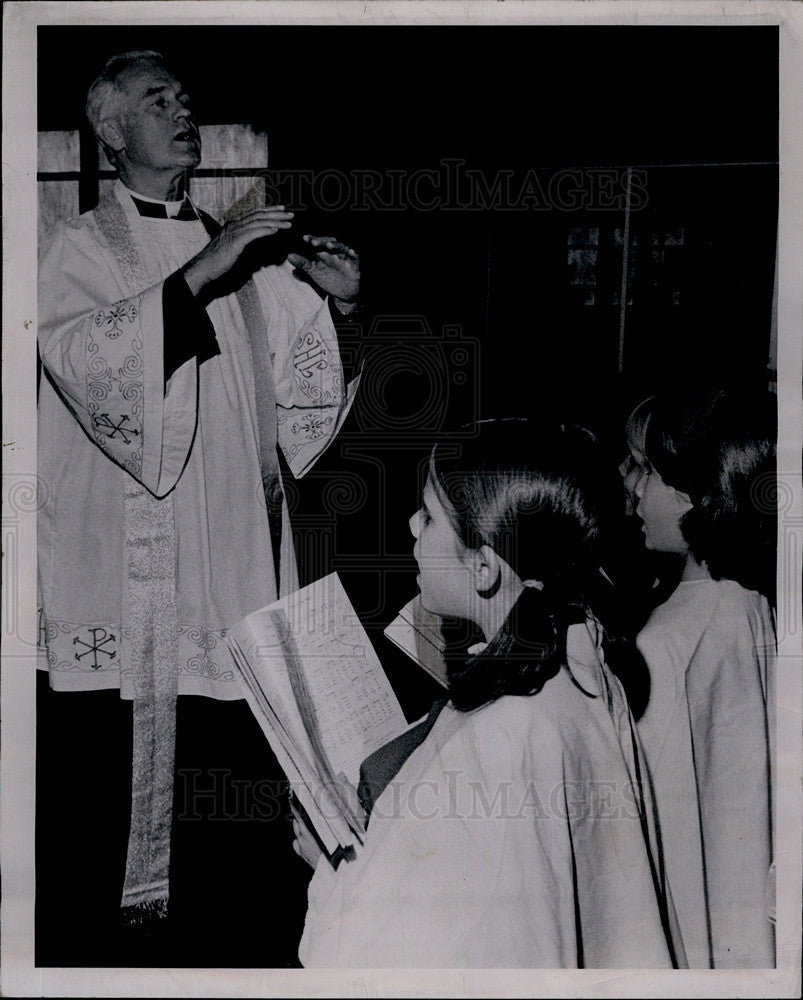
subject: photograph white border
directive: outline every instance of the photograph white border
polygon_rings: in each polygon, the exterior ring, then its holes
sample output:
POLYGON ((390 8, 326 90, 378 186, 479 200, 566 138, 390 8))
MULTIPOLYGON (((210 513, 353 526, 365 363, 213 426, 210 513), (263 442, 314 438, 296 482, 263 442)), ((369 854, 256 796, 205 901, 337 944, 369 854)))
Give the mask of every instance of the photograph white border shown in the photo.
POLYGON ((138 2, 6 3, 4 7, 3 118, 3 643, 0 781, 0 863, 2 867, 1 982, 3 996, 350 996, 783 997, 800 995, 803 798, 801 787, 803 681, 800 610, 803 533, 801 381, 803 370, 803 173, 801 169, 803 10, 796 2, 727 2, 640 0, 557 0, 488 2, 349 0, 345 2, 230 2, 226 0, 138 2), (36 129, 37 113, 36 30, 38 25, 124 25, 262 24, 689 25, 779 25, 781 77, 778 303, 779 478, 781 504, 779 520, 778 849, 777 970, 646 972, 626 970, 458 970, 426 971, 338 970, 36 969, 33 948, 34 904, 35 683, 36 501, 36 129))

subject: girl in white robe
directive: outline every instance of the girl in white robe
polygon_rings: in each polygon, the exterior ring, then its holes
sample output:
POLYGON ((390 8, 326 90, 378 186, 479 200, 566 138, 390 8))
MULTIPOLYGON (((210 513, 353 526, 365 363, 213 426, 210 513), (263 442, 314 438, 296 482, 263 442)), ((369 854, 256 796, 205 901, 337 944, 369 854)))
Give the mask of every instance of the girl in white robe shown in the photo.
POLYGON ((603 521, 602 472, 594 441, 582 428, 518 422, 483 423, 454 450, 435 448, 421 508, 411 520, 422 602, 429 611, 474 621, 487 639, 463 661, 449 664, 449 702, 423 728, 424 737, 373 800, 364 843, 354 859, 333 868, 296 817, 296 850, 315 867, 299 958, 306 967, 488 968, 669 967, 684 960, 673 943, 671 905, 667 906, 650 797, 642 782, 642 755, 622 689, 604 662, 605 635, 592 610, 595 547, 603 521))
POLYGON ((753 406, 748 398, 719 392, 656 399, 647 429, 643 470, 635 491, 648 549, 682 556, 686 564, 675 592, 654 611, 637 640, 650 672, 650 700, 638 726, 654 786, 667 874, 689 963, 692 968, 774 967, 772 835, 772 767, 775 630, 769 603, 774 569, 774 518, 771 506, 774 477, 774 438, 771 400, 753 406))

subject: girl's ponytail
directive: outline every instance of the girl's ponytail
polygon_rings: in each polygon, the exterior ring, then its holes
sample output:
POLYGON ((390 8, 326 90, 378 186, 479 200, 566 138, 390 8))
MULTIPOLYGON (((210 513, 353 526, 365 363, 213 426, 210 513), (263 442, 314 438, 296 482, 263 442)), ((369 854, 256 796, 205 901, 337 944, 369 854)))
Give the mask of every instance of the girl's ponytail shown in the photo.
POLYGON ((569 625, 587 620, 588 610, 583 602, 565 599, 565 595, 555 601, 556 594, 526 586, 502 627, 483 650, 475 656, 447 658, 449 689, 452 702, 460 711, 470 711, 506 695, 527 696, 537 694, 548 680, 555 676, 566 659, 566 636, 569 625))
POLYGON ((488 544, 514 571, 526 586, 501 628, 479 655, 446 658, 452 704, 466 712, 506 695, 534 695, 558 672, 566 657, 566 636, 569 626, 597 613, 592 583, 598 573, 600 542, 614 510, 621 506, 621 483, 615 471, 607 467, 595 438, 582 427, 545 421, 503 421, 478 424, 457 449, 434 449, 430 467, 432 484, 462 544, 473 550, 488 544))

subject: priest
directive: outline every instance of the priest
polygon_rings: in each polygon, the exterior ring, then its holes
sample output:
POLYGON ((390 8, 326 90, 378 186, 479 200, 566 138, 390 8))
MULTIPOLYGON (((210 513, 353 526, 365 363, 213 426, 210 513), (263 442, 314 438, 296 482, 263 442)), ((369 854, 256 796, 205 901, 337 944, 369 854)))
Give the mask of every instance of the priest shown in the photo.
MULTIPOLYGON (((43 372, 39 402, 39 473, 45 487, 38 527, 41 665, 50 673, 39 721, 46 778, 40 785, 38 919, 66 941, 74 914, 82 912, 101 939, 111 919, 99 896, 110 893, 115 871, 124 926, 165 926, 171 885, 171 839, 180 846, 173 819, 176 754, 184 737, 206 745, 230 741, 244 723, 229 705, 242 697, 224 637, 234 622, 296 587, 297 579, 278 451, 294 476, 303 476, 338 433, 359 381, 344 378, 335 323, 354 313, 359 289, 359 261, 355 252, 332 238, 305 236, 307 253, 290 254, 281 265, 260 266, 259 248, 293 225, 293 214, 280 205, 253 209, 221 226, 196 207, 187 194, 187 175, 201 160, 201 142, 188 95, 156 51, 136 51, 112 57, 89 90, 86 115, 119 180, 95 209, 57 228, 40 248, 39 341, 43 372), (110 805, 89 830, 91 809, 106 794, 110 805), (74 778, 67 793, 55 775, 62 768, 74 778), (230 704, 211 713, 203 698, 230 704), (111 803, 122 787, 127 808, 111 803)), ((85 964, 89 957, 54 953, 53 964, 85 964)), ((222 859, 204 858, 204 878, 222 859)), ((182 800, 182 812, 192 814, 194 803, 182 800)))

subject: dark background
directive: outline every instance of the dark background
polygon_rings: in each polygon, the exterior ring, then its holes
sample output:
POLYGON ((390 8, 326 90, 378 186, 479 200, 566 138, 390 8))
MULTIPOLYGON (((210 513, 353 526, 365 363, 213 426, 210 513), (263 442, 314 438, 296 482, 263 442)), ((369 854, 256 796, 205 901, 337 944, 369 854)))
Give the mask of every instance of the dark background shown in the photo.
MULTIPOLYGON (((501 172, 509 171, 514 196, 532 167, 546 196, 488 211, 464 185, 457 193, 465 208, 403 206, 333 211, 301 195, 299 228, 337 235, 361 251, 369 314, 351 339, 366 365, 360 395, 337 441, 304 481, 288 484, 303 581, 337 568, 411 714, 426 704, 430 691, 404 690, 407 668, 381 638, 381 630, 414 591, 408 517, 415 510, 426 456, 439 432, 475 418, 550 410, 583 421, 597 432, 619 464, 623 419, 634 403, 655 391, 696 380, 767 377, 777 212, 778 104, 778 33, 776 27, 237 27, 39 28, 39 129, 82 129, 86 89, 112 53, 138 48, 159 49, 189 89, 199 124, 246 122, 268 133, 271 171, 435 170, 448 158, 482 173, 489 188, 501 172), (630 217, 629 273, 622 372, 619 368, 621 258, 626 167, 638 168, 639 196, 630 217), (552 179, 568 169, 582 196, 574 208, 561 207, 550 195, 552 179), (590 194, 607 168, 619 206, 596 208, 590 194)), ((277 183, 283 201, 295 191, 277 183)))
POLYGON ((303 231, 335 233, 361 252, 368 315, 351 340, 366 364, 359 397, 338 439, 304 480, 287 485, 303 582, 337 568, 410 718, 423 714, 438 689, 382 637, 381 630, 416 590, 407 519, 415 511, 430 445, 442 430, 479 417, 548 411, 581 420, 598 432, 616 466, 623 456, 623 419, 636 402, 655 391, 696 380, 767 379, 778 194, 778 28, 552 27, 64 27, 39 29, 39 129, 82 129, 86 90, 110 54, 137 48, 159 49, 191 92, 199 124, 246 122, 268 133, 271 170, 436 170, 445 159, 460 159, 492 184, 502 171, 511 171, 514 192, 533 167, 545 191, 560 171, 572 168, 577 186, 589 192, 607 167, 620 194, 628 166, 637 169, 642 198, 631 214, 624 354, 619 371, 620 297, 624 205, 561 207, 548 197, 540 205, 436 207, 327 211, 323 204, 295 204, 303 231))

